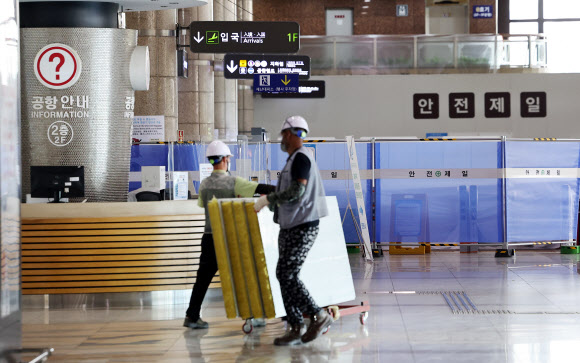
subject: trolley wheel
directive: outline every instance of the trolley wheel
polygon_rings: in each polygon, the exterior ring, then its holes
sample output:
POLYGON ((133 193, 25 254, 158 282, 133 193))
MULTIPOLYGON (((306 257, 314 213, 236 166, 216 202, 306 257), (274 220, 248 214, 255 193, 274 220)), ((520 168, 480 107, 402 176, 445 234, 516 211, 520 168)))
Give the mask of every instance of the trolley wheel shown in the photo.
POLYGON ((368 312, 362 312, 359 317, 360 323, 363 325, 367 324, 366 323, 366 321, 368 317, 368 312))
POLYGON ((334 305, 332 306, 328 306, 327 311, 329 314, 333 319, 334 322, 340 318, 340 310, 338 306, 334 305))
POLYGON ((253 326, 251 322, 246 321, 242 327, 242 331, 246 334, 250 334, 253 330, 253 326))

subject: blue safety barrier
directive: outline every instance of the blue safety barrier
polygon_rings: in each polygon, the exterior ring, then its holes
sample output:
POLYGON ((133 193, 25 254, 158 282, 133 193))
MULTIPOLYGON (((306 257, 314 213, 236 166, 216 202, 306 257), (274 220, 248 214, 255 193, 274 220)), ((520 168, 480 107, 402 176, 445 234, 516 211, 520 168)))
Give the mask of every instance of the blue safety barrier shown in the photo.
MULTIPOLYGON (((320 171, 327 176, 323 178, 323 183, 325 190, 327 196, 336 196, 342 218, 344 218, 343 229, 347 243, 358 243, 359 239, 351 213, 347 208, 349 201, 355 217, 358 222, 359 218, 357 210, 357 205, 352 177, 350 173, 350 163, 345 142, 334 142, 312 143, 307 142, 303 145, 315 154, 315 158, 320 171), (343 180, 337 179, 340 171, 342 176, 347 175, 349 179, 343 180), (332 180, 332 172, 336 172, 337 180, 332 180)), ((276 172, 282 170, 289 155, 280 149, 280 144, 271 144, 271 171, 276 172)), ((371 143, 357 143, 356 148, 360 171, 371 168, 371 143)), ((363 180, 362 185, 367 217, 368 226, 372 226, 371 180, 363 180)), ((272 183, 276 184, 275 177, 272 177, 272 183)))
MULTIPOLYGON (((200 145, 185 143, 181 144, 176 143, 172 144, 136 144, 131 146, 131 155, 130 172, 141 172, 141 166, 164 166, 166 171, 173 169, 173 171, 199 171, 200 145), (172 152, 173 158, 170 157, 172 152)), ((129 192, 141 187, 141 180, 136 180, 129 183, 129 192)), ((193 180, 193 185, 197 191, 199 187, 199 181, 193 180)))
MULTIPOLYGON (((577 175, 580 164, 580 142, 552 142, 508 141, 504 143, 497 141, 471 141, 425 142, 420 141, 356 142, 357 152, 371 240, 379 242, 415 242, 456 243, 460 242, 503 243, 505 229, 508 242, 563 241, 576 238, 578 202, 580 184, 577 175), (502 147, 505 151, 505 164, 507 176, 505 184, 506 227, 503 222, 502 147), (370 177, 373 144, 375 148, 375 194, 370 177), (375 221, 373 221, 373 203, 375 207, 375 221)), ((336 196, 344 222, 343 227, 346 242, 358 242, 359 238, 351 213, 347 209, 349 203, 358 222, 359 217, 345 142, 304 143, 315 155, 317 164, 322 174, 326 194, 336 196)), ((131 161, 131 172, 140 172, 142 166, 161 166, 178 171, 198 172, 200 163, 205 163, 205 145, 193 144, 143 144, 132 146, 131 161)), ((276 173, 284 167, 288 154, 281 151, 279 143, 250 144, 246 147, 229 144, 233 156, 231 170, 236 172, 238 159, 247 159, 251 165, 249 178, 265 183, 268 170, 272 184, 276 185, 276 173)), ((132 181, 129 187, 130 191, 141 187, 140 181, 132 181)), ((193 180, 194 187, 198 191, 199 181, 193 180)))
MULTIPOLYGON (((173 144, 173 159, 174 171, 181 171, 188 172, 199 171, 199 164, 207 161, 203 160, 200 161, 200 151, 199 153, 200 145, 185 143, 181 144, 177 143, 178 144, 173 144)), ((195 190, 190 192, 194 193, 199 189, 199 179, 193 179, 192 182, 195 190)), ((190 176, 191 179, 191 173, 190 176)))
MULTIPOLYGON (((164 166, 167 171, 168 161, 168 144, 136 144, 131 146, 131 151, 130 172, 141 172, 141 166, 164 166)), ((141 180, 129 181, 129 191, 135 190, 141 187, 141 180)))
POLYGON ((577 176, 580 154, 580 142, 546 142, 508 141, 505 146, 506 150, 506 165, 508 176, 506 183, 507 242, 550 241, 564 241, 576 239, 578 208, 578 191, 579 185, 577 176))
MULTIPOLYGON (((326 195, 331 196, 336 196, 341 216, 344 221, 343 226, 346 243, 359 243, 359 237, 353 219, 353 214, 357 221, 360 221, 354 186, 352 179, 349 156, 346 143, 340 143, 319 143, 307 144, 304 146, 316 149, 316 160, 320 171, 326 175, 323 181, 326 195), (346 180, 332 180, 332 172, 336 172, 337 178, 339 170, 343 176, 347 176, 346 180), (350 202, 351 210, 346 210, 350 202)), ((357 158, 361 175, 367 170, 371 168, 372 163, 371 154, 371 143, 356 143, 357 158)), ((369 227, 369 233, 372 241, 372 206, 371 179, 361 180, 367 219, 366 223, 369 227)))
POLYGON ((446 243, 465 242, 496 243, 502 241, 502 183, 496 172, 501 168, 501 142, 416 142, 376 142, 376 169, 380 170, 376 192, 376 221, 377 231, 376 240, 380 242, 431 242, 446 243))

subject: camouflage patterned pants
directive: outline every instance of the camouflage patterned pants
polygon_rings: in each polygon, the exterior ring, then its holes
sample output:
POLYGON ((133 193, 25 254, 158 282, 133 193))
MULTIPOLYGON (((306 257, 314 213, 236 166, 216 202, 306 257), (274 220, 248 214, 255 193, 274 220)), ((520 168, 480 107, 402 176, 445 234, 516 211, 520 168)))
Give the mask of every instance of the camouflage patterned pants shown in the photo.
POLYGON ((318 234, 319 230, 318 226, 298 226, 288 229, 280 229, 279 238, 279 258, 276 271, 276 275, 280 284, 283 301, 287 316, 288 323, 292 325, 303 323, 303 313, 310 315, 316 314, 320 309, 313 300, 305 286, 299 278, 300 271, 309 251, 311 248, 318 234))

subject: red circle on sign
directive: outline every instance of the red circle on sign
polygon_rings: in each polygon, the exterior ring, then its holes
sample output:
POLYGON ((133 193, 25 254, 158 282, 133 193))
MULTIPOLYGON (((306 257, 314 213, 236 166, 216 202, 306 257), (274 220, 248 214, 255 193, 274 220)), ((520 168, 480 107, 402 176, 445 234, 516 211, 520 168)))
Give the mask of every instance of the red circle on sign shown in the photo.
POLYGON ((67 49, 62 47, 56 46, 57 47, 52 47, 45 50, 38 58, 38 60, 36 65, 38 74, 42 79, 45 82, 50 85, 55 86, 61 86, 66 84, 72 80, 76 74, 77 70, 77 62, 75 56, 67 49), (63 82, 59 83, 55 83, 51 82, 46 79, 45 79, 40 70, 40 63, 44 55, 48 52, 55 49, 57 49, 62 50, 66 52, 70 55, 73 60, 74 64, 74 70, 70 78, 63 82))

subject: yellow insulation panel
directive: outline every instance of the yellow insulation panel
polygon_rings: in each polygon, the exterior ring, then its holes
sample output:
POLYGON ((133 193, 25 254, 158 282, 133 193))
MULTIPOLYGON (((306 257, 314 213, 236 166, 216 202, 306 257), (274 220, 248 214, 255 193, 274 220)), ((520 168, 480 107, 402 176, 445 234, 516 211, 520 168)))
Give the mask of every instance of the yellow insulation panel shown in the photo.
POLYGON ((220 213, 220 209, 219 202, 214 197, 207 205, 209 215, 211 224, 216 255, 219 271, 226 313, 227 318, 232 319, 236 318, 237 314, 236 305, 229 262, 228 254, 226 246, 222 224, 222 219, 220 213))
POLYGON ((236 225, 238 218, 234 219, 234 208, 232 202, 221 202, 222 212, 225 230, 227 245, 235 289, 235 295, 237 300, 237 304, 240 316, 244 319, 252 318, 249 302, 247 290, 246 286, 244 266, 242 262, 243 251, 244 247, 239 245, 236 230, 240 228, 239 225, 236 225))
POLYGON ((266 318, 275 318, 275 310, 269 278, 268 270, 261 236, 259 224, 256 212, 254 210, 254 202, 246 202, 245 205, 249 230, 251 243, 253 248, 254 259, 261 292, 263 306, 266 318))
POLYGON ((254 318, 263 318, 264 314, 261 300, 260 291, 252 249, 248 228, 245 208, 243 201, 237 201, 233 203, 234 205, 234 212, 240 247, 241 256, 243 261, 244 269, 250 300, 251 307, 254 318))

